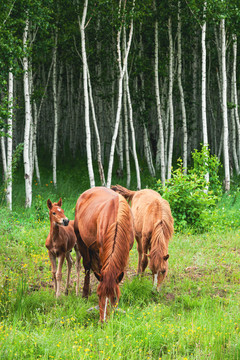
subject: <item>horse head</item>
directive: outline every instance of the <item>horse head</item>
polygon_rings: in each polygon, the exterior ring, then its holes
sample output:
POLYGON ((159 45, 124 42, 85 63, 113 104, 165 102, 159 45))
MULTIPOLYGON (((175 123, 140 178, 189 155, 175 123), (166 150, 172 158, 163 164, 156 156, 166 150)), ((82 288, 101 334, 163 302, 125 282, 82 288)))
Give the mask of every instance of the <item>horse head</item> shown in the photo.
POLYGON ((159 288, 162 282, 165 278, 167 274, 168 270, 168 262, 169 254, 166 254, 164 256, 161 252, 157 251, 151 251, 149 255, 146 255, 150 258, 149 267, 152 272, 154 284, 154 287, 159 288))
POLYGON ((49 214, 50 222, 54 224, 54 225, 67 226, 69 222, 69 219, 65 216, 64 211, 61 207, 62 205, 62 200, 61 197, 57 203, 52 203, 50 199, 47 200, 47 205, 49 209, 49 214))
POLYGON ((97 291, 99 299, 100 320, 101 322, 105 322, 110 312, 110 308, 112 308, 113 309, 117 307, 120 295, 120 293, 119 284, 125 274, 122 271, 121 273, 117 275, 109 271, 107 272, 102 273, 104 274, 99 274, 95 272, 95 275, 100 282, 97 291))

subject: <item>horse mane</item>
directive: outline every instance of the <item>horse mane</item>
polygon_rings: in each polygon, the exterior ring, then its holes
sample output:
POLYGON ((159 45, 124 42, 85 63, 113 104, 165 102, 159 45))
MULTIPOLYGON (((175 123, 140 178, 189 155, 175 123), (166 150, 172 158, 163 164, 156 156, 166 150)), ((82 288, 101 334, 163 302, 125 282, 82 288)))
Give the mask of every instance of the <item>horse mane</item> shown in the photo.
POLYGON ((154 262, 158 262, 160 257, 167 255, 169 241, 172 236, 174 231, 173 222, 173 216, 172 218, 170 207, 167 201, 161 198, 160 202, 162 213, 162 219, 156 223, 155 222, 154 228, 152 233, 151 244, 151 251, 150 253, 152 258, 154 262))
POLYGON ((132 191, 122 186, 117 184, 118 185, 111 186, 111 189, 116 192, 122 195, 126 200, 131 201, 136 192, 134 191, 132 191))
MULTIPOLYGON (((132 232, 130 231, 132 224, 131 220, 129 215, 130 209, 127 203, 120 194, 119 197, 119 204, 117 217, 116 222, 112 223, 108 230, 103 242, 102 251, 103 258, 102 259, 102 268, 101 273, 103 277, 103 281, 101 281, 98 287, 98 293, 104 292, 108 297, 114 291, 116 291, 116 287, 113 287, 113 283, 116 282, 116 278, 123 272, 127 264, 130 249, 130 245, 133 241, 131 237, 132 232)), ((118 298, 120 293, 116 294, 118 298)))

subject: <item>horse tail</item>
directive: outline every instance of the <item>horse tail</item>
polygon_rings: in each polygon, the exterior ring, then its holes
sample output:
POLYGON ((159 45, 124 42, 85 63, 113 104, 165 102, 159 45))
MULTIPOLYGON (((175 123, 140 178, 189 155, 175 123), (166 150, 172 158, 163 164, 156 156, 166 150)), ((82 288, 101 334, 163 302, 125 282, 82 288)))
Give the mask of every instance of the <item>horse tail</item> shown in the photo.
POLYGON ((128 189, 123 187, 123 186, 116 184, 118 185, 111 186, 111 189, 120 194, 126 199, 129 201, 131 201, 134 195, 135 195, 135 191, 128 190, 128 189))
POLYGON ((116 221, 110 225, 106 234, 105 238, 103 242, 102 251, 103 258, 102 261, 102 272, 109 267, 111 267, 111 271, 115 273, 119 273, 125 269, 128 259, 130 250, 133 245, 134 239, 134 231, 133 218, 131 210, 128 204, 124 198, 119 194, 119 203, 116 221))

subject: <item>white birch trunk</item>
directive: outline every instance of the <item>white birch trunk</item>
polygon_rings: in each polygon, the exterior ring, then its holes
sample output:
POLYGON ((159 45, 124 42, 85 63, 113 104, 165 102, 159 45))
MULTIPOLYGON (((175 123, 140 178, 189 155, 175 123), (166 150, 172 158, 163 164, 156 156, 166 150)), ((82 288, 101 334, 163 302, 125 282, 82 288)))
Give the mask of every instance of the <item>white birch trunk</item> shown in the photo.
POLYGON ((4 181, 6 181, 7 175, 7 165, 6 152, 5 137, 3 136, 1 136, 1 145, 2 159, 3 167, 4 181))
MULTIPOLYGON (((207 122, 206 101, 206 24, 205 15, 207 4, 207 0, 206 2, 205 0, 203 9, 204 15, 203 13, 204 18, 204 22, 202 26, 202 36, 201 40, 202 50, 202 102, 201 100, 202 106, 202 119, 203 139, 203 146, 205 146, 208 150, 208 141, 207 122)), ((205 180, 207 184, 209 183, 209 172, 207 171, 205 175, 205 180)), ((208 190, 208 185, 207 185, 205 189, 206 193, 208 190)), ((206 162, 205 164, 207 165, 208 158, 207 160, 206 158, 206 162)))
MULTIPOLYGON (((114 155, 116 144, 121 113, 122 103, 123 83, 123 79, 126 69, 128 57, 129 52, 132 40, 133 28, 133 19, 131 19, 130 29, 129 33, 129 37, 126 52, 123 61, 123 67, 121 64, 121 51, 120 47, 121 27, 117 34, 117 43, 118 59, 119 69, 120 75, 119 73, 118 90, 118 103, 116 116, 114 132, 113 134, 110 152, 109 161, 107 180, 107 187, 110 187, 111 183, 112 175, 112 171, 114 159, 114 155)), ((120 0, 119 7, 120 9, 121 5, 121 1, 123 0, 120 0)), ((133 9, 134 7, 134 2, 133 4, 133 9)))
POLYGON ((240 125, 238 107, 238 103, 237 84, 237 78, 236 74, 237 64, 237 37, 234 33, 233 38, 233 64, 232 83, 233 100, 232 100, 235 106, 234 109, 234 113, 236 122, 238 138, 237 155, 238 153, 238 163, 240 160, 240 125))
MULTIPOLYGON (((140 172, 137 154, 136 147, 135 133, 133 121, 133 115, 131 98, 130 93, 129 86, 128 69, 126 64, 125 79, 126 77, 126 88, 128 105, 129 113, 129 122, 131 130, 132 138, 132 146, 133 156, 135 164, 137 180, 137 190, 140 190, 141 188, 141 183, 140 172)), ((125 54, 126 52, 126 32, 124 27, 124 42, 125 54)))
POLYGON ((90 182, 90 186, 93 187, 95 186, 95 182, 94 175, 92 160, 91 141, 91 135, 89 115, 89 102, 87 69, 88 69, 86 52, 85 37, 85 24, 87 12, 88 2, 88 0, 84 0, 84 6, 82 18, 82 20, 80 23, 80 18, 78 18, 81 36, 82 62, 83 60, 83 81, 84 93, 85 115, 86 140, 87 160, 87 161, 89 177, 90 182))
POLYGON ((125 140, 125 150, 126 164, 127 180, 126 184, 128 189, 130 187, 131 177, 130 163, 129 150, 129 143, 128 124, 128 114, 127 107, 126 82, 126 76, 124 79, 124 89, 123 98, 124 116, 125 122, 124 126, 125 140))
POLYGON ((89 95, 92 112, 93 121, 94 125, 95 133, 97 141, 97 157, 99 173, 102 186, 105 186, 106 180, 105 182, 105 177, 102 163, 101 154, 101 144, 100 137, 98 129, 97 121, 96 117, 94 104, 92 94, 92 90, 90 76, 89 70, 87 68, 88 73, 88 77, 89 95))
POLYGON ((182 60, 181 39, 181 14, 180 1, 178 1, 178 25, 177 29, 178 47, 178 84, 180 95, 181 109, 182 113, 183 131, 183 165, 184 171, 186 174, 187 170, 187 150, 188 142, 187 125, 186 112, 185 103, 185 99, 182 84, 182 60))
POLYGON ((173 150, 174 129, 174 119, 173 98, 173 94, 172 96, 173 90, 173 49, 172 28, 172 22, 171 17, 169 17, 168 22, 169 47, 169 91, 168 95, 169 109, 169 118, 170 122, 169 137, 168 159, 167 175, 167 179, 170 179, 171 177, 172 162, 173 150))
MULTIPOLYGON (((163 123, 161 113, 160 91, 159 90, 158 68, 158 20, 156 20, 155 23, 155 59, 154 63, 155 85, 155 92, 157 111, 157 115, 159 132, 159 136, 157 146, 156 163, 156 167, 158 170, 161 164, 161 181, 164 186, 165 182, 165 173, 164 144, 163 123)), ((154 0, 153 7, 154 5, 154 9, 156 12, 156 7, 155 0, 154 0)))
POLYGON ((32 201, 32 188, 31 175, 30 152, 30 140, 31 118, 31 107, 30 103, 29 82, 29 72, 27 52, 27 43, 29 28, 29 21, 27 18, 24 30, 23 39, 23 47, 24 51, 23 64, 24 75, 23 73, 24 90, 25 110, 25 120, 24 143, 24 149, 23 153, 24 165, 25 190, 25 208, 31 207, 32 201))
POLYGON ((192 150, 197 149, 198 141, 198 108, 197 103, 198 105, 197 94, 197 89, 198 69, 198 56, 199 58, 198 49, 198 41, 197 32, 194 37, 193 56, 193 62, 192 66, 193 72, 193 82, 192 86, 193 102, 192 108, 193 112, 192 113, 193 116, 192 121, 193 125, 193 129, 192 150))
POLYGON ((6 177, 7 184, 6 199, 8 208, 12 211, 12 137, 13 133, 12 128, 13 106, 13 75, 11 71, 9 73, 8 94, 8 103, 9 109, 8 124, 8 128, 7 149, 7 179, 6 177))
MULTIPOLYGON (((232 108, 231 111, 232 132, 232 149, 234 164, 237 176, 238 174, 239 176, 239 163, 237 154, 236 139, 236 132, 235 113, 235 108, 232 108)), ((232 71, 231 92, 231 101, 233 105, 234 103, 234 75, 232 71)))
POLYGON ((226 42, 225 23, 225 19, 221 19, 220 21, 221 41, 222 46, 221 47, 221 53, 222 75, 222 94, 223 116, 223 146, 224 160, 225 182, 225 190, 228 191, 230 190, 230 174, 229 157, 228 134, 228 125, 227 102, 227 83, 226 60, 226 42))
POLYGON ((58 35, 56 31, 55 38, 55 42, 53 52, 53 77, 52 81, 53 91, 53 97, 54 117, 54 130, 53 149, 52 153, 53 169, 53 183, 55 188, 57 188, 57 154, 58 134, 58 109, 57 102, 58 104, 57 97, 57 47, 58 35))

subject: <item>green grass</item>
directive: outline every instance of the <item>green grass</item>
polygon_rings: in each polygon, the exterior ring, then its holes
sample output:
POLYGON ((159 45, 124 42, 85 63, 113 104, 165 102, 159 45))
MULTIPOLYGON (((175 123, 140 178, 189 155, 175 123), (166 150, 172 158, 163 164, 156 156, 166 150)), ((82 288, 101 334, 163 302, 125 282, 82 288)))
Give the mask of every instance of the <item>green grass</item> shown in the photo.
MULTIPOLYGON (((240 232, 236 230, 220 231, 198 235, 184 234, 175 234, 169 246, 169 272, 159 294, 153 291, 151 274, 148 269, 144 278, 136 278, 137 258, 136 246, 131 250, 129 266, 125 280, 121 287, 121 295, 119 307, 126 312, 116 311, 105 325, 99 324, 99 312, 94 310, 90 313, 86 310, 98 303, 96 292, 97 281, 92 282, 92 294, 88 301, 75 297, 75 284, 76 274, 73 268, 69 297, 62 294, 59 300, 55 299, 52 286, 50 266, 45 247, 45 241, 49 228, 48 221, 27 220, 24 213, 16 217, 1 208, 0 215, 2 220, 0 230, 1 241, 0 262, 0 359, 168 359, 240 359, 240 338, 239 334, 240 316, 239 310, 240 302, 239 278, 240 258, 240 232)), ((66 278, 66 266, 64 266, 63 283, 66 278)), ((81 283, 84 275, 82 268, 81 283)))
MULTIPOLYGON (((69 295, 55 299, 51 277, 50 264, 45 246, 45 240, 49 231, 49 222, 46 202, 48 198, 55 202, 62 196, 65 213, 71 219, 74 215, 74 209, 78 196, 89 187, 86 166, 82 164, 72 170, 70 165, 63 170, 59 167, 58 179, 60 184, 55 190, 52 183, 51 171, 45 169, 42 175, 42 185, 33 182, 33 205, 31 210, 24 210, 24 184, 20 171, 15 180, 14 187, 13 212, 9 213, 3 206, 0 210, 0 359, 49 359, 63 360, 74 359, 124 359, 205 360, 240 359, 240 287, 240 197, 237 191, 224 197, 214 210, 209 213, 209 233, 193 234, 192 228, 183 234, 175 234, 169 245, 169 272, 159 294, 153 290, 151 273, 148 268, 144 277, 136 277, 138 257, 136 243, 131 251, 128 269, 121 287, 120 310, 113 313, 106 324, 99 324, 99 311, 86 311, 99 303, 96 293, 97 281, 91 276, 91 295, 87 301, 75 295, 76 272, 73 266, 69 295)), ((62 291, 66 278, 66 264, 64 264, 62 291)), ((121 183, 125 186, 125 182, 113 177, 113 183, 121 183)), ((81 269, 81 287, 85 275, 81 269)), ((134 188, 134 176, 131 188, 134 188)), ((149 183, 146 179, 143 187, 149 183)))

